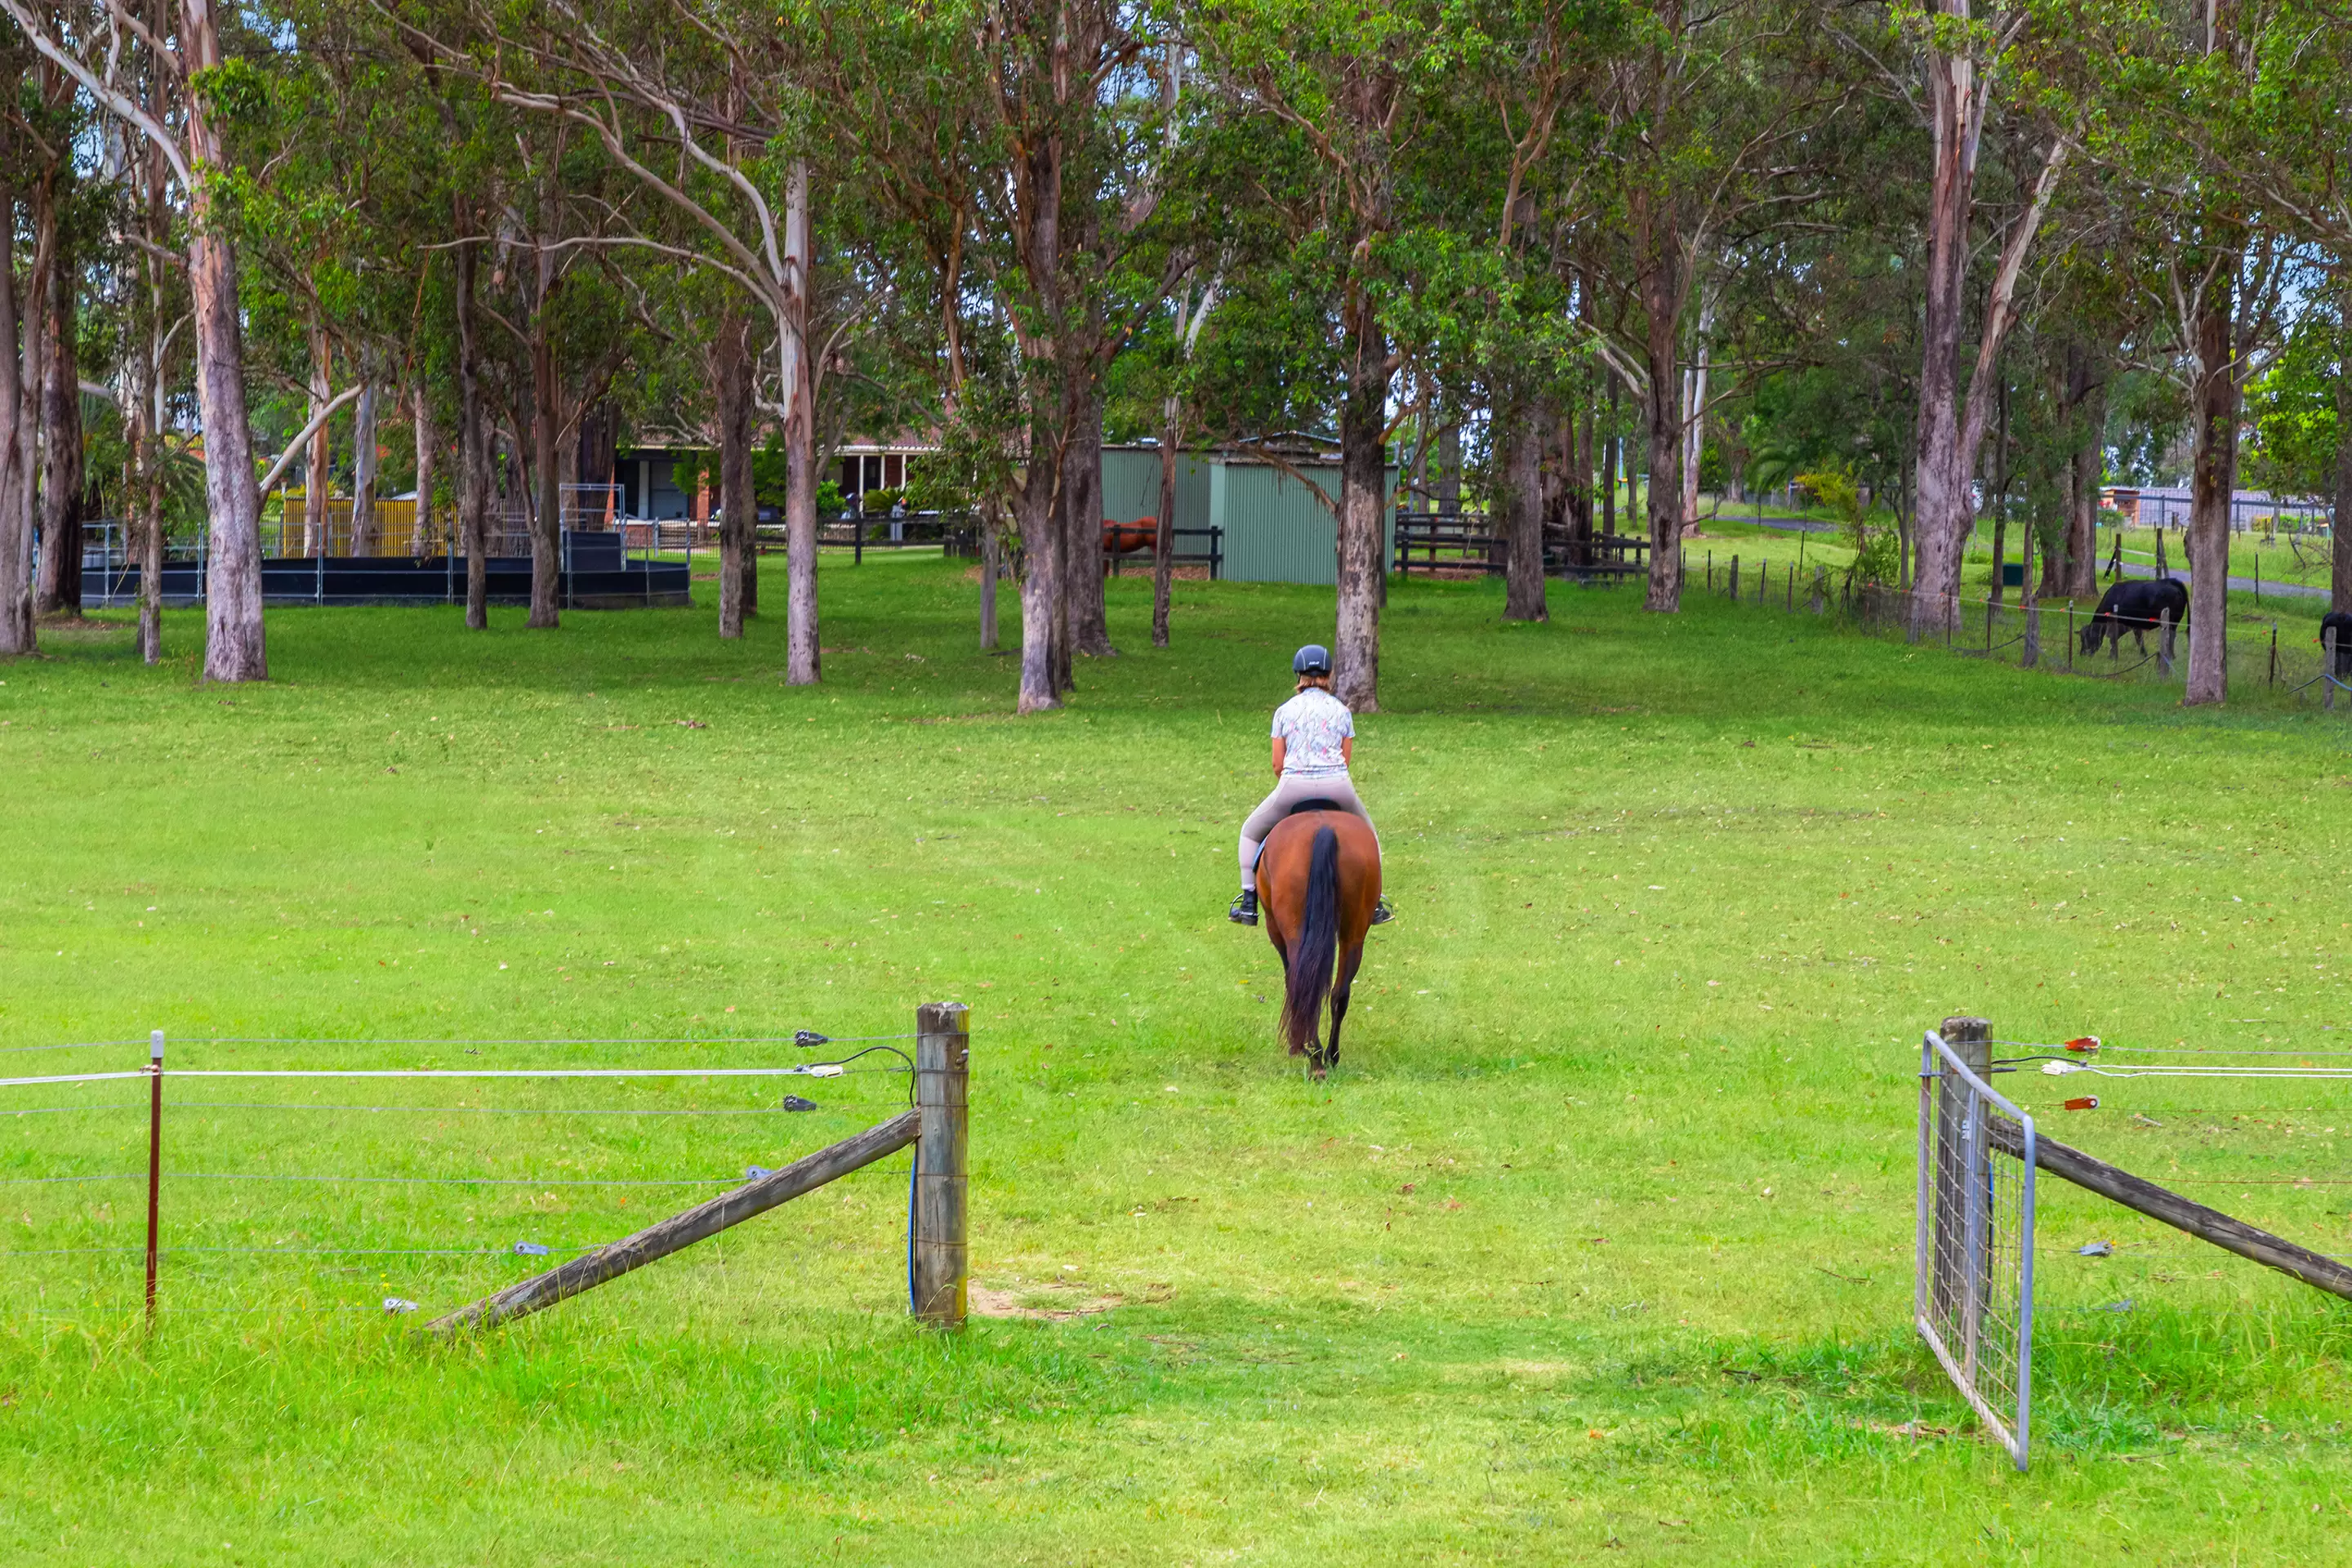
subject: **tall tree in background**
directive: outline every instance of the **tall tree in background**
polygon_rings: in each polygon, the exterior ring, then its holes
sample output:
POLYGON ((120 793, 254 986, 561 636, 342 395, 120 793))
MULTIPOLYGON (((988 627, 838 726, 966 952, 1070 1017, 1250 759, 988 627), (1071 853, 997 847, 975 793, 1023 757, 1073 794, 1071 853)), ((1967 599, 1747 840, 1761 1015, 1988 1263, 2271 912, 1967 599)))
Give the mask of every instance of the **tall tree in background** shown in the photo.
POLYGON ((1359 713, 1379 710, 1380 606, 1387 563, 1381 557, 1391 389, 1406 355, 1391 340, 1384 312, 1402 282, 1395 240, 1412 216, 1400 206, 1399 165, 1416 154, 1423 126, 1413 75, 1437 50, 1445 18, 1417 0, 1389 0, 1351 9, 1320 5, 1313 0, 1237 0, 1206 6, 1198 24, 1203 56, 1238 107, 1264 113, 1297 132, 1319 175, 1308 197, 1321 213, 1317 251, 1337 332, 1339 482, 1334 690, 1359 713))
POLYGON ((1969 300, 1970 262, 1979 250, 1976 231, 1981 146, 2000 87, 2023 64, 2017 58, 2035 21, 2035 7, 2024 3, 1991 6, 1982 19, 1972 15, 1970 0, 1935 0, 1915 18, 1930 148, 1916 453, 1918 572, 1912 605, 1915 631, 1957 625, 1961 558, 1975 520, 1972 484, 1979 448, 1996 401, 1994 367, 2014 318, 2019 278, 2074 146, 2074 130, 2025 133, 2045 143, 2032 184, 2000 232, 1995 266, 1984 299, 1972 371, 1964 387, 1958 375, 1969 300))
POLYGON ((202 411, 211 539, 206 585, 205 678, 225 682, 268 678, 260 567, 259 503, 247 407, 236 256, 227 215, 218 210, 218 181, 226 165, 224 117, 236 114, 257 88, 248 73, 225 56, 215 0, 168 0, 143 20, 115 8, 104 32, 62 28, 25 0, 0 0, 0 6, 35 47, 75 78, 98 104, 149 137, 170 168, 187 201, 187 272, 193 297, 197 397, 202 411), (167 79, 176 101, 158 114, 125 89, 133 56, 167 79))

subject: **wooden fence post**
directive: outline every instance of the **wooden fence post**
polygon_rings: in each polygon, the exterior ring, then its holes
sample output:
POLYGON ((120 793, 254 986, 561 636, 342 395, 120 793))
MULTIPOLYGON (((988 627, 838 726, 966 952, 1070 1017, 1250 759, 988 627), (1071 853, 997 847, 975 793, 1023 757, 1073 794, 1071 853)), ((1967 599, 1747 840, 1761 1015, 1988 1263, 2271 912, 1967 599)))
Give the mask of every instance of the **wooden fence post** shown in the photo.
POLYGON ((919 1321, 942 1327, 961 1327, 967 1314, 968 1128, 969 1011, 961 1003, 926 1004, 919 1008, 915 1088, 921 1131, 917 1143, 910 1286, 911 1309, 919 1321))
MULTIPOLYGON (((1936 1099, 1936 1128, 1932 1156, 1935 1162, 1936 1253, 1931 1277, 1932 1298, 1939 1318, 1948 1318, 1954 1300, 1968 1294, 1969 1277, 1965 1251, 1967 1184, 1974 1178, 1974 1165, 1983 1159, 1981 1142, 1964 1125, 1966 1096, 1940 1085, 1936 1099)), ((1990 1023, 1981 1017, 1956 1016, 1945 1018, 1938 1033, 1964 1065, 1988 1082, 1990 1066, 1990 1023)))
MULTIPOLYGON (((2323 629, 2324 686, 2324 709, 2332 711, 2335 704, 2336 676, 2335 628, 2326 626, 2323 629)), ((2273 648, 2275 642, 2275 631, 2273 631, 2273 648)))
POLYGON ((1738 602, 1739 591, 1740 560, 1736 552, 1731 557, 1728 574, 1728 596, 1735 605, 1738 602))
POLYGON ((2174 668, 2175 643, 2175 626, 2171 612, 2168 609, 2160 612, 2160 633, 2159 661, 2161 668, 2166 675, 2170 675, 2174 668))

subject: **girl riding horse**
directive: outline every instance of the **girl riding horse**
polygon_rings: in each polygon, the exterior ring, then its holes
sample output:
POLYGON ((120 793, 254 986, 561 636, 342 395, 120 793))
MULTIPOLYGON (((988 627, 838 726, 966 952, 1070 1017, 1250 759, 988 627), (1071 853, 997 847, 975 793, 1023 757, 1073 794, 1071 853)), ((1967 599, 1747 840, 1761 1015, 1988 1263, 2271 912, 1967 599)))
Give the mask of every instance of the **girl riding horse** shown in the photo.
MULTIPOLYGON (((1277 784, 1242 825, 1239 844, 1241 890, 1228 915, 1234 923, 1254 926, 1259 921, 1257 868, 1265 840, 1277 824, 1306 802, 1320 802, 1371 823, 1349 779, 1354 735, 1351 711, 1331 691, 1331 661, 1328 648, 1311 644, 1299 649, 1294 658, 1295 696, 1276 710, 1272 725, 1271 760, 1277 784)), ((1384 924, 1394 916, 1382 897, 1371 915, 1370 924, 1384 924)))

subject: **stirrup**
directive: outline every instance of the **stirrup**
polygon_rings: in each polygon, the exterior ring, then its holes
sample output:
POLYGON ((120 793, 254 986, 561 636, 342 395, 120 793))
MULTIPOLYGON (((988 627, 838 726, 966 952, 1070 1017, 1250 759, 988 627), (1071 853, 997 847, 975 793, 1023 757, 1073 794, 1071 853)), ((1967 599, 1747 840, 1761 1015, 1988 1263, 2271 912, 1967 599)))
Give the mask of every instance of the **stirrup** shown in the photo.
POLYGON ((1394 918, 1394 912, 1384 895, 1376 901, 1374 910, 1368 923, 1372 926, 1377 926, 1391 922, 1394 918))
POLYGON ((1244 889, 1234 900, 1229 909, 1229 920, 1234 923, 1249 926, 1256 926, 1259 915, 1257 893, 1254 890, 1244 889))

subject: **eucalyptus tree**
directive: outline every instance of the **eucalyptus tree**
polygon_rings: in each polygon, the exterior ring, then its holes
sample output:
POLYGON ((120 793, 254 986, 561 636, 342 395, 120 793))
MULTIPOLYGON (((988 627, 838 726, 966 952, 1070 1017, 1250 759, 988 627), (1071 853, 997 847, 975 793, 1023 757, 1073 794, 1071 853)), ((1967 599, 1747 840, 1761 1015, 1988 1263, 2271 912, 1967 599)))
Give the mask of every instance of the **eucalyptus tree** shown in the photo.
POLYGON ((1687 523, 1680 483, 1687 432, 1705 411, 1691 405, 1698 384, 1685 374, 1687 336, 1699 326, 1695 310, 1736 226, 1792 220, 1823 195, 1822 128, 1853 96, 1849 74, 1826 57, 1816 14, 1788 0, 1734 0, 1702 9, 1677 0, 1644 0, 1609 64, 1601 95, 1612 184, 1611 208, 1593 248, 1595 279, 1617 298, 1603 316, 1622 324, 1595 341, 1595 349, 1640 399, 1647 438, 1649 562, 1645 607, 1657 613, 1678 610, 1682 587, 1680 539, 1687 523))
POLYGON ((745 303, 764 310, 770 330, 791 476, 787 502, 787 681, 804 685, 819 679, 814 502, 814 369, 808 342, 811 242, 810 172, 782 121, 779 74, 784 46, 773 8, 710 0, 676 9, 628 0, 551 0, 524 7, 466 4, 462 31, 421 10, 407 26, 452 68, 471 73, 498 101, 552 121, 557 136, 588 136, 643 198, 626 217, 615 203, 609 229, 575 245, 640 250, 709 270, 735 286, 722 300, 711 353, 718 391, 726 565, 722 569, 722 636, 740 635, 751 518, 750 441, 757 385, 745 303), (668 236, 655 211, 680 220, 684 233, 668 236))
POLYGON ((1957 618, 1961 562, 1974 522, 1973 482, 1979 451, 1994 410, 2001 345, 2016 320, 2019 279, 2083 128, 2032 91, 2043 62, 2075 47, 2076 39, 2053 28, 2057 8, 2025 0, 1992 1, 1979 14, 1970 0, 1922 0, 1893 6, 1888 20, 1884 76, 1910 92, 1903 65, 1907 56, 1920 83, 1912 100, 1929 134, 1927 201, 1924 231, 1920 372, 1916 449, 1917 573, 1912 603, 1914 630, 1943 629, 1957 618), (2021 141, 2032 151, 2004 162, 2016 179, 2004 194, 1981 191, 1982 156, 1988 132, 2021 141), (1993 263, 1983 286, 1972 368, 1963 383, 1959 363, 1973 298, 1972 263, 1989 250, 1993 263))
POLYGON ((1447 12, 1429 0, 1382 0, 1355 7, 1333 7, 1307 0, 1207 0, 1191 23, 1207 67, 1236 110, 1270 120, 1305 153, 1310 175, 1290 188, 1314 221, 1299 258, 1321 276, 1314 298, 1328 313, 1336 384, 1339 476, 1334 689, 1342 700, 1360 712, 1378 710, 1381 603, 1386 570, 1381 550, 1391 394, 1408 353, 1391 337, 1390 311, 1414 286, 1405 235, 1420 229, 1401 168, 1426 153, 1428 94, 1446 68, 1447 12))
POLYGON ((0 0, 0 7, 36 49, 70 75, 98 105, 147 137, 166 163, 186 205, 186 264, 191 290, 211 531, 206 594, 205 678, 226 682, 267 679, 260 572, 258 494, 247 413, 237 258, 229 217, 220 211, 216 173, 226 167, 226 126, 250 105, 259 87, 249 62, 225 47, 223 17, 214 0, 158 0, 140 9, 110 3, 100 15, 80 7, 50 10, 29 0, 0 0), (159 78, 166 88, 155 102, 140 95, 133 81, 143 74, 159 78))
MULTIPOLYGON (((2307 222, 2313 212, 2290 195, 2286 161, 2309 155, 2299 133, 2311 129, 2310 111, 2291 89, 2313 53, 2330 47, 2325 16, 2301 0, 2210 0, 2189 8, 2169 0, 2114 6, 2089 58, 2099 69, 2094 79, 2105 100, 2130 109, 2109 119, 2096 150, 2126 187, 2133 246, 2141 259, 2134 272, 2149 324, 2144 361, 2179 378, 2187 395, 2190 446, 2190 510, 2184 541, 2189 571, 2189 646, 2183 701, 2191 706, 2226 701, 2228 554, 2244 391, 2274 350, 2291 307, 2326 286, 2307 222)), ((2324 103, 2342 90, 2329 83, 2324 103)))

